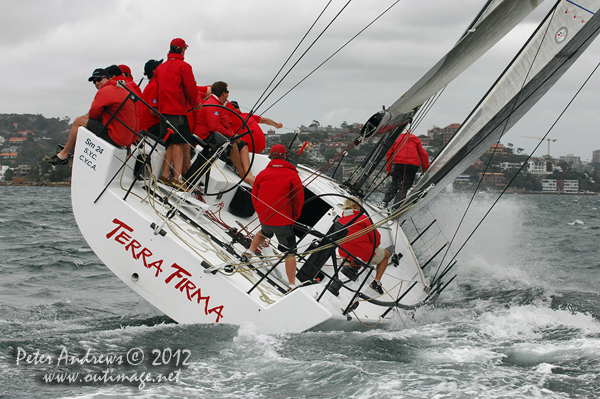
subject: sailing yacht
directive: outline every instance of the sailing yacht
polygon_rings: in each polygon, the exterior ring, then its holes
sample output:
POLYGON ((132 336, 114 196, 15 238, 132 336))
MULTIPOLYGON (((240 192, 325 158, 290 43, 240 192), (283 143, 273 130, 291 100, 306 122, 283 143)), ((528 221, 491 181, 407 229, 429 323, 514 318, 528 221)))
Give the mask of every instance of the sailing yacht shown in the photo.
MULTIPOLYGON (((298 278, 303 284, 288 293, 282 254, 274 238, 262 248, 260 256, 248 259, 244 254, 260 225, 252 208, 247 212, 251 188, 221 159, 228 142, 216 145, 200 141, 193 144, 200 166, 187 192, 159 183, 165 150, 163 140, 140 133, 140 141, 130 148, 114 147, 84 128, 79 129, 73 164, 72 187, 73 212, 83 236, 104 264, 129 287, 177 323, 234 324, 253 323, 261 333, 301 332, 308 330, 357 330, 392 323, 399 314, 433 303, 454 278, 451 264, 433 277, 428 277, 426 267, 441 250, 427 258, 414 249, 426 227, 409 240, 405 223, 514 125, 564 73, 598 35, 600 0, 558 1, 521 50, 462 125, 459 131, 434 161, 397 210, 383 209, 371 201, 385 175, 383 164, 387 150, 418 115, 424 103, 451 82, 543 2, 539 0, 489 0, 453 48, 394 104, 371 116, 351 146, 371 140, 377 144, 351 177, 341 184, 316 169, 298 163, 297 168, 305 189, 305 203, 294 229, 297 238, 298 278), (390 252, 390 262, 382 280, 384 295, 369 289, 374 273, 373 267, 358 263, 353 274, 342 266, 353 259, 337 259, 336 250, 345 237, 336 225, 345 199, 359 197, 362 212, 381 233, 381 246, 390 252), (572 18, 574 9, 581 18, 572 18)), ((266 156, 256 154, 252 161, 252 171, 255 176, 270 162, 266 156)))

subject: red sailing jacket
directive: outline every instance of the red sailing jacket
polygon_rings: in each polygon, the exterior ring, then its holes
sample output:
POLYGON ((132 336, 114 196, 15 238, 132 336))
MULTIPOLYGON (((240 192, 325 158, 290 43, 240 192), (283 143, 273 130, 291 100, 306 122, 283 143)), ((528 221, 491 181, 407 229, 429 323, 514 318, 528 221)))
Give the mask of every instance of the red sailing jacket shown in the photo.
POLYGON ((304 189, 295 167, 288 162, 282 159, 273 159, 264 170, 258 174, 252 189, 252 199, 254 207, 259 217, 260 223, 272 226, 278 226, 291 225, 299 218, 304 202, 304 189))
POLYGON ((215 95, 211 95, 203 104, 202 108, 194 112, 194 128, 193 133, 202 139, 208 138, 212 132, 218 132, 227 137, 233 137, 234 133, 231 128, 231 122, 226 110, 218 107, 206 106, 211 104, 216 105, 222 105, 221 101, 215 95))
MULTIPOLYGON (((145 130, 154 125, 160 122, 159 118, 156 114, 152 113, 150 109, 142 103, 141 108, 142 110, 140 120, 140 130, 145 130)), ((141 97, 146 102, 152 106, 158 108, 157 92, 158 88, 155 79, 151 79, 146 86, 141 97)))
MULTIPOLYGON (((126 83, 127 87, 131 89, 136 94, 141 97, 142 93, 142 91, 138 85, 134 82, 133 77, 129 76, 127 77, 123 75, 122 74, 122 78, 126 83)), ((119 77, 119 80, 121 80, 121 77, 119 77)))
MULTIPOLYGON (((260 153, 266 148, 266 139, 263 131, 261 127, 259 126, 260 116, 256 115, 252 115, 246 123, 247 123, 251 130, 252 137, 254 141, 254 145, 252 144, 252 140, 249 134, 242 137, 242 140, 248 144, 249 152, 260 153)), ((244 120, 248 117, 248 113, 240 113, 240 115, 244 120)))
POLYGON ((427 153, 422 146, 420 139, 412 133, 402 133, 400 136, 392 146, 386 156, 386 170, 390 173, 393 164, 406 164, 420 166, 425 170, 429 167, 429 158, 427 153), (406 144, 407 138, 408 136, 408 147, 406 144), (393 155, 393 159, 391 162, 390 159, 393 155))
MULTIPOLYGON (((372 230, 365 233, 351 240, 347 241, 340 245, 345 251, 340 248, 338 252, 341 257, 345 258, 349 253, 358 257, 366 263, 371 259, 374 249, 380 245, 380 233, 375 229, 375 236, 372 230), (373 244, 374 240, 376 241, 374 247, 373 244)), ((352 235, 369 227, 372 225, 369 219, 366 215, 362 214, 358 219, 349 226, 348 236, 352 235)), ((340 223, 345 226, 353 220, 360 212, 356 210, 346 210, 338 221, 340 223)))
POLYGON ((199 105, 198 92, 192 68, 189 64, 184 61, 183 55, 174 53, 168 53, 168 60, 159 65, 156 69, 154 78, 158 86, 158 105, 160 113, 171 115, 186 115, 190 109, 196 108, 199 105))
MULTIPOLYGON (((122 77, 125 82, 127 87, 140 97, 142 97, 142 91, 138 85, 134 82, 133 77, 129 76, 123 76, 122 77)), ((136 113, 138 117, 138 124, 135 130, 138 131, 140 130, 140 125, 139 121, 141 120, 143 109, 147 108, 139 101, 135 103, 136 107, 136 113)))
MULTIPOLYGON (((89 117, 92 119, 101 120, 105 125, 111 117, 110 113, 114 114, 125 99, 129 96, 129 92, 123 88, 117 87, 117 80, 111 79, 104 84, 98 91, 95 96, 89 111, 89 117)), ((121 123, 114 118, 107 127, 108 134, 114 142, 121 146, 129 146, 135 139, 134 133, 121 123)), ((128 100, 119 111, 116 116, 124 123, 133 129, 137 124, 137 118, 134 101, 128 100)))
MULTIPOLYGON (((266 147, 266 139, 263 131, 259 124, 260 120, 260 116, 253 114, 246 122, 252 133, 245 135, 240 139, 247 143, 248 148, 250 152, 261 153, 266 147)), ((233 132, 239 135, 245 133, 246 131, 245 127, 241 119, 231 114, 229 117, 231 121, 231 128, 233 132)), ((249 113, 239 113, 229 101, 224 105, 239 115, 245 121, 248 117, 249 113)))
POLYGON ((234 113, 239 115, 240 114, 235 108, 231 102, 227 101, 225 105, 224 106, 230 109, 233 115, 229 115, 230 120, 231 124, 231 128, 234 133, 239 135, 240 134, 244 133, 242 120, 233 114, 234 113))

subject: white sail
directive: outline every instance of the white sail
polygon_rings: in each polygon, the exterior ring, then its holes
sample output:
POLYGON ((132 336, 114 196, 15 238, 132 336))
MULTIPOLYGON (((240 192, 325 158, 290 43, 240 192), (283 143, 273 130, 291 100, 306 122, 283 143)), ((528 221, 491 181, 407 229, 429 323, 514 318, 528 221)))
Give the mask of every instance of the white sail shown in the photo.
POLYGON ((600 28, 600 20, 595 14, 600 8, 600 0, 582 0, 577 2, 562 0, 557 3, 510 65, 466 120, 456 134, 431 165, 429 170, 415 187, 414 192, 418 193, 431 184, 435 184, 424 199, 404 215, 408 217, 471 165, 484 153, 542 97, 596 37, 600 28))
POLYGON ((498 5, 498 1, 491 3, 468 33, 432 68, 398 100, 388 108, 391 113, 404 114, 421 105, 429 98, 439 91, 465 70, 510 31, 540 4, 544 0, 505 0, 498 5))

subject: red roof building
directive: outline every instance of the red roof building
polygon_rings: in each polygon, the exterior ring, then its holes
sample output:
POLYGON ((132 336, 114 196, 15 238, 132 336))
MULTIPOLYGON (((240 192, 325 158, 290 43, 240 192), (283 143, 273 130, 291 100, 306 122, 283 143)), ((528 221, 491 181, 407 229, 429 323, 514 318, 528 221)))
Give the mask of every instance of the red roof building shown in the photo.
POLYGON ((501 144, 497 144, 493 145, 485 152, 490 154, 495 152, 497 154, 505 154, 506 152, 506 148, 501 144))
POLYGON ((479 176, 483 181, 483 183, 496 186, 498 185, 502 185, 504 183, 505 179, 504 175, 501 173, 491 173, 489 172, 484 174, 480 173, 479 176), (483 179, 482 177, 483 174, 483 179))
POLYGON ((11 153, 0 153, 0 158, 5 159, 16 159, 18 154, 19 153, 13 152, 9 152, 11 153))

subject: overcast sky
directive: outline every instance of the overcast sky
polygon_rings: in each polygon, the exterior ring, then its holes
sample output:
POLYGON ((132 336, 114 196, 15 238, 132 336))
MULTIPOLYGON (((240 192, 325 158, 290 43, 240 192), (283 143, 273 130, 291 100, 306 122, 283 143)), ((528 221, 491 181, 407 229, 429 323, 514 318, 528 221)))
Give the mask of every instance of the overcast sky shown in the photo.
MULTIPOLYGON (((19 1, 1 0, 0 37, 2 72, 0 76, 0 113, 23 113, 42 114, 47 117, 74 117, 87 113, 96 89, 86 80, 95 68, 124 63, 130 66, 137 82, 143 77, 143 66, 147 60, 165 58, 171 38, 183 37, 189 46, 185 60, 192 65, 198 85, 205 85, 221 79, 229 84, 230 100, 237 100, 242 107, 251 108, 325 6, 328 0, 218 0, 188 1, 128 0, 30 0, 19 1)), ((343 121, 363 123, 383 105, 389 106, 398 98, 450 49, 486 0, 402 0, 385 15, 264 115, 284 124, 284 133, 317 120, 323 125, 339 126, 343 121)), ((537 10, 487 54, 450 85, 415 133, 424 134, 433 125, 443 127, 453 123, 461 123, 520 48, 553 4, 555 0, 546 0, 537 10)), ((538 142, 521 136, 542 137, 600 59, 599 41, 594 43, 544 99, 503 138, 503 144, 511 143, 530 152, 538 142)), ((391 0, 353 0, 327 31, 259 110, 259 114, 395 1, 391 0)), ((600 149, 598 99, 600 77, 595 75, 549 137, 558 139, 551 147, 551 156, 573 153, 588 161, 594 149, 600 149)), ((293 63, 348 1, 334 0, 293 59, 293 63)), ((545 155, 548 146, 544 143, 536 155, 545 155)))

